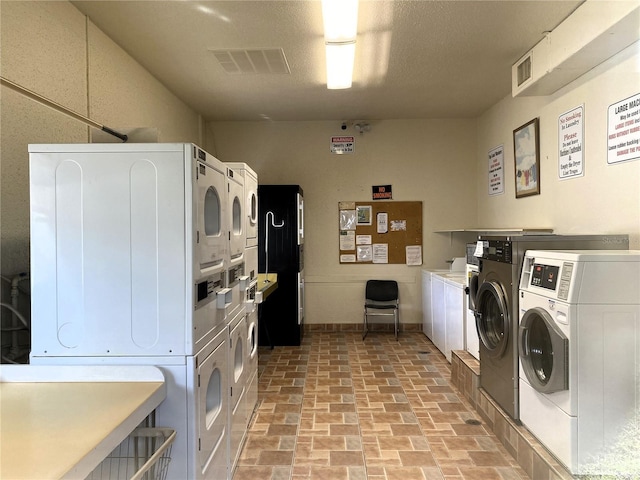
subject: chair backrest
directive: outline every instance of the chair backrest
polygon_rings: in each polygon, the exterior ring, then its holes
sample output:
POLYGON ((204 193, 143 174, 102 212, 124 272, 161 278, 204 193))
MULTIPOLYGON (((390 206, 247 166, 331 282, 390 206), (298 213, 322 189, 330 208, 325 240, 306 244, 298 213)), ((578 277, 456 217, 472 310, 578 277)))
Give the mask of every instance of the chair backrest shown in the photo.
POLYGON ((396 281, 392 280, 368 280, 366 286, 366 290, 365 295, 366 299, 377 301, 390 301, 398 299, 398 285, 396 281))

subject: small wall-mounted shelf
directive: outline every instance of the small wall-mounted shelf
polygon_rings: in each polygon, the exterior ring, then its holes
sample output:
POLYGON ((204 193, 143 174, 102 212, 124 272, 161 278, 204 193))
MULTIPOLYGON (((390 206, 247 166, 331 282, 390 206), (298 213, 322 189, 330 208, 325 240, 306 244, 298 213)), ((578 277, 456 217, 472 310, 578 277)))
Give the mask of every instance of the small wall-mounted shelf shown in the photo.
POLYGON ((438 230, 433 233, 444 233, 449 234, 450 242, 451 244, 453 241, 453 233, 472 233, 476 235, 483 235, 481 234, 490 235, 545 235, 554 233, 552 228, 463 228, 461 229, 454 229, 438 230))
POLYGON ((518 234, 529 235, 548 234, 553 233, 553 228, 463 228, 461 229, 444 229, 435 231, 435 233, 452 233, 465 232, 483 234, 481 233, 494 234, 518 234))

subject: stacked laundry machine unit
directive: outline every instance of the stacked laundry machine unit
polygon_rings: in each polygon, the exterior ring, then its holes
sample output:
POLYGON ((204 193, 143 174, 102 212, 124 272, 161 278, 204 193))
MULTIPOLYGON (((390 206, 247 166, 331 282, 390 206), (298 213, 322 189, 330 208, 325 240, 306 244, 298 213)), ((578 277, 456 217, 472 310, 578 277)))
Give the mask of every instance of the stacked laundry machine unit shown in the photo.
POLYGON ((258 309, 256 303, 258 264, 258 176, 246 163, 229 162, 225 164, 243 178, 244 188, 244 226, 245 238, 244 261, 244 275, 241 279, 241 288, 244 298, 247 328, 245 351, 246 364, 244 367, 246 371, 246 385, 243 404, 247 426, 250 421, 258 401, 258 309))
POLYGON ((229 424, 231 428, 229 438, 229 473, 231 477, 237 463, 246 432, 258 399, 258 340, 257 309, 255 303, 258 265, 257 246, 257 174, 245 163, 226 163, 230 222, 230 265, 227 271, 227 286, 232 289, 231 320, 229 324, 230 340, 229 375, 231 398, 229 410, 229 424))
POLYGON ((55 365, 154 365, 162 368, 167 384, 167 397, 155 412, 156 425, 174 428, 176 433, 167 479, 224 479, 232 476, 231 447, 239 450, 247 423, 246 413, 233 420, 230 407, 243 397, 247 375, 244 371, 246 348, 246 327, 243 273, 244 252, 238 254, 237 244, 245 245, 244 228, 237 220, 243 218, 244 201, 234 210, 233 199, 245 197, 242 182, 221 162, 193 144, 72 144, 64 145, 30 145, 32 321, 31 363, 55 365))

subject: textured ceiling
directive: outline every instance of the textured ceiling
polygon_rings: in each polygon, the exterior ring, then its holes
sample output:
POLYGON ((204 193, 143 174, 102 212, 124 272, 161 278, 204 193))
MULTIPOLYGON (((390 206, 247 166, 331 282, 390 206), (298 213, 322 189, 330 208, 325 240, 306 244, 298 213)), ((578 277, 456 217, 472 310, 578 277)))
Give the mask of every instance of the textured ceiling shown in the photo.
POLYGON ((71 1, 76 7, 175 94, 207 120, 253 120, 270 119, 276 121, 476 117, 511 91, 511 65, 561 22, 582 2, 575 0, 548 1, 360 0, 358 34, 353 88, 345 90, 327 90, 325 82, 324 51, 321 5, 320 0, 133 1, 109 0, 71 1), (213 50, 249 50, 282 49, 291 73, 263 73, 229 74, 218 61, 213 50))

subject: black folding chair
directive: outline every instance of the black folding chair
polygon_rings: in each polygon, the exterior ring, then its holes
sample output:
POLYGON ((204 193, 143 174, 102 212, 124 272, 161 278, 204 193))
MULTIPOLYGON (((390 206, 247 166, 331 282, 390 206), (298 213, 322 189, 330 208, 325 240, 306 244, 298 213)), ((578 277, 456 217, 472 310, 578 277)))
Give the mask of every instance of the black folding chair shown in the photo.
POLYGON ((368 318, 369 315, 383 316, 390 315, 394 315, 394 329, 396 341, 398 337, 399 323, 399 304, 398 285, 396 281, 392 280, 369 280, 366 285, 364 311, 364 326, 363 341, 369 331, 368 318))

